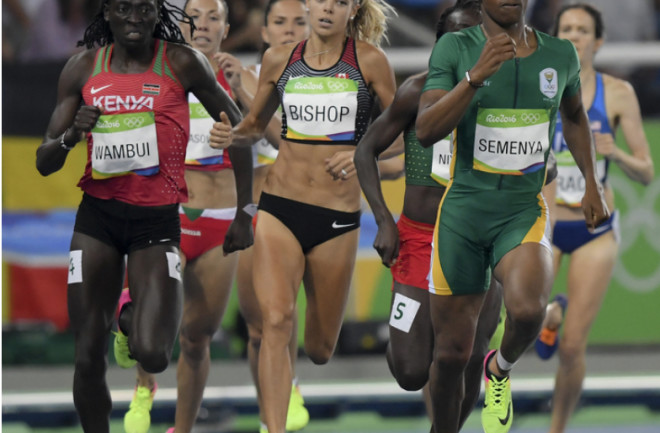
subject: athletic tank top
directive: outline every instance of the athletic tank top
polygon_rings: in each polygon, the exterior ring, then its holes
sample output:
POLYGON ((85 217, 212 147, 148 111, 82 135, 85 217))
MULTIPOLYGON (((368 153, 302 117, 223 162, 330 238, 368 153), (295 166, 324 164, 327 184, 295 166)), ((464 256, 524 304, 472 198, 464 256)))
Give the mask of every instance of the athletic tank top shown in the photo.
MULTIPOLYGON (((586 189, 585 180, 568 148, 564 138, 561 117, 558 115, 553 144, 553 148, 556 158, 558 171, 556 201, 559 204, 571 207, 580 207, 586 189)), ((602 74, 596 73, 596 89, 594 99, 587 113, 592 132, 613 133, 607 114, 605 103, 605 95, 602 74)), ((603 184, 607 181, 609 162, 603 155, 596 154, 596 165, 597 173, 603 184)))
POLYGON ((416 135, 416 130, 413 122, 405 128, 404 132, 405 156, 405 181, 407 185, 412 185, 438 187, 446 186, 450 177, 450 167, 452 156, 452 140, 451 136, 437 142, 431 147, 425 148, 421 145, 416 135))
POLYGON ((178 203, 187 200, 187 191, 184 176, 184 160, 189 131, 189 114, 185 91, 173 72, 166 54, 168 42, 156 40, 153 60, 148 70, 142 73, 121 74, 112 72, 110 66, 114 45, 104 46, 97 51, 93 73, 81 90, 84 104, 102 107, 104 112, 87 138, 88 157, 84 173, 78 184, 83 191, 95 197, 103 199, 115 199, 135 205, 154 206, 178 203))
MULTIPOLYGON (((201 103, 192 93, 189 93, 188 100, 190 111, 190 137, 186 152, 185 169, 189 170, 208 171, 218 171, 223 169, 232 168, 232 166, 227 149, 214 149, 209 145, 210 131, 212 128, 214 120, 201 103)), ((233 98, 230 86, 226 79, 222 70, 219 70, 216 79, 225 91, 233 98)))
POLYGON ((277 83, 277 87, 283 109, 282 120, 282 138, 290 141, 308 144, 322 144, 326 145, 341 144, 356 145, 365 133, 370 119, 373 101, 358 65, 355 42, 352 38, 347 38, 341 57, 336 64, 326 70, 315 70, 308 66, 303 57, 307 41, 300 42, 293 51, 286 68, 277 83))

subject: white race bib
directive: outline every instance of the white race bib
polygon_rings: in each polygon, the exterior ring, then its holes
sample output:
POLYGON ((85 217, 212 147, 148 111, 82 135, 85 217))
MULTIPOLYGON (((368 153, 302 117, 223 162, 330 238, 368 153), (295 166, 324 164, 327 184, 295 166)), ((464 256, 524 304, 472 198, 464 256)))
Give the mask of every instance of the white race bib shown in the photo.
POLYGON ((451 161, 452 157, 453 136, 451 135, 437 142, 432 146, 433 152, 432 169, 431 176, 435 181, 445 186, 446 186, 449 180, 450 176, 451 161))
POLYGON ((203 106, 194 95, 190 94, 189 98, 190 118, 190 134, 186 152, 185 163, 188 165, 202 165, 221 164, 223 161, 223 149, 214 149, 209 144, 210 132, 213 126, 214 120, 203 106))
POLYGON ((153 112, 141 112, 110 115, 101 115, 92 131, 93 145, 91 154, 92 178, 100 179, 131 174, 147 176, 155 174, 159 171, 159 158, 157 142, 157 134, 153 112))
POLYGON ((413 322, 420 307, 420 302, 405 296, 399 293, 395 293, 395 297, 392 306, 389 324, 393 327, 407 333, 410 331, 413 322))
POLYGON ((283 105, 286 118, 287 129, 286 138, 302 140, 329 141, 348 141, 354 139, 355 132, 358 101, 357 100, 358 86, 356 82, 350 79, 331 77, 300 77, 288 79, 283 96, 283 105))
POLYGON ((547 111, 543 109, 489 109, 479 108, 478 112, 475 132, 473 168, 480 171, 509 175, 522 175, 543 169, 545 165, 545 155, 549 147, 549 117, 547 111))
POLYGON ((278 151, 269 141, 264 138, 262 138, 255 143, 255 148, 257 156, 257 165, 267 165, 273 163, 277 157, 278 151))
MULTIPOLYGON (((557 161, 557 167, 558 171, 557 178, 557 182, 556 203, 571 207, 580 207, 582 199, 586 190, 586 182, 570 151, 566 150, 555 154, 557 161)), ((602 179, 606 170, 606 160, 600 156, 596 162, 596 168, 598 177, 602 179)))

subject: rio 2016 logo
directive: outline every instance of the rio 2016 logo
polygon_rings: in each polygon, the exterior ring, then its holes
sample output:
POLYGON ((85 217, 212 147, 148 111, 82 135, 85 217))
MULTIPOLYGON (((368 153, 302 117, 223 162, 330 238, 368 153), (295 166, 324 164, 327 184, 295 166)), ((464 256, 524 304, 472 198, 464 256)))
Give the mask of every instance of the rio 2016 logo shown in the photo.
POLYGON ((610 175, 610 182, 618 202, 622 204, 624 212, 620 215, 621 237, 619 248, 619 259, 614 270, 613 278, 630 292, 643 293, 651 292, 660 288, 660 267, 658 263, 660 255, 660 218, 657 203, 660 198, 660 179, 656 179, 639 193, 634 187, 630 180, 620 175, 610 175), (621 256, 628 254, 635 255, 634 263, 639 263, 644 270, 652 269, 651 273, 629 270, 621 256), (640 252, 638 248, 643 247, 642 238, 653 251, 640 252))

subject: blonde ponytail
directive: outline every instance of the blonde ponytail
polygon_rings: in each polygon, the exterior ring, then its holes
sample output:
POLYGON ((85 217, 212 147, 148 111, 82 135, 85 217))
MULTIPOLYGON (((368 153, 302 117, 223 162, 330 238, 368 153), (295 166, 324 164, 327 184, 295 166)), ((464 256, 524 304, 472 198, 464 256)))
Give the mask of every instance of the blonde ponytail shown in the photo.
POLYGON ((383 39, 387 41, 386 33, 387 29, 387 20, 389 16, 395 17, 397 14, 394 8, 383 0, 352 0, 358 3, 359 8, 353 19, 349 22, 347 31, 349 36, 357 40, 364 40, 379 47, 383 39))

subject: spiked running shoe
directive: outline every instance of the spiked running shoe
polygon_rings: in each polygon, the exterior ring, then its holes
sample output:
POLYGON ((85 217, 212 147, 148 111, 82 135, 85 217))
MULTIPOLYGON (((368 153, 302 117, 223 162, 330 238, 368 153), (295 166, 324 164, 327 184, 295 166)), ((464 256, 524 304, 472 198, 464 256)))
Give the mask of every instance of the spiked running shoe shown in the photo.
POLYGON ((298 431, 305 427, 309 422, 310 418, 308 410, 304 407, 304 400, 297 385, 292 385, 291 394, 287 413, 286 428, 287 431, 298 431))
MULTIPOLYGON (((535 349, 539 357, 544 360, 550 359, 554 354, 558 348, 559 344, 559 330, 561 326, 561 322, 552 329, 546 325, 542 329, 535 343, 535 349)), ((551 303, 557 302, 561 308, 562 320, 566 310, 568 301, 567 296, 558 293, 553 299, 551 303)))
POLYGON ((137 386, 128 410, 124 417, 124 429, 126 433, 147 433, 150 426, 150 412, 155 394, 157 390, 157 384, 155 384, 152 390, 143 386, 137 386))
POLYGON ((507 433, 512 425, 513 417, 513 413, 510 382, 509 377, 499 379, 490 373, 487 366, 495 351, 491 351, 486 357, 484 363, 485 395, 484 406, 481 415, 482 425, 485 433, 507 433))
MULTIPOLYGON (((132 358, 128 344, 128 337, 124 335, 118 325, 118 329, 117 332, 113 332, 115 336, 113 347, 115 359, 118 365, 123 368, 130 368, 136 365, 137 361, 132 358)), ((119 316, 125 304, 131 301, 129 291, 127 288, 122 291, 119 301, 117 316, 117 323, 119 320, 119 316)))

